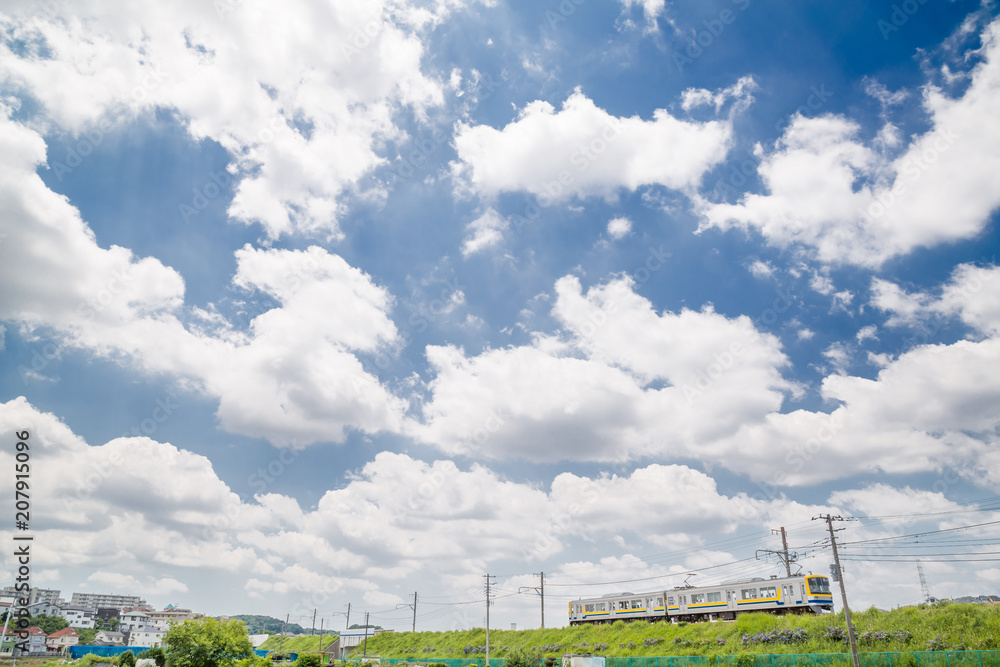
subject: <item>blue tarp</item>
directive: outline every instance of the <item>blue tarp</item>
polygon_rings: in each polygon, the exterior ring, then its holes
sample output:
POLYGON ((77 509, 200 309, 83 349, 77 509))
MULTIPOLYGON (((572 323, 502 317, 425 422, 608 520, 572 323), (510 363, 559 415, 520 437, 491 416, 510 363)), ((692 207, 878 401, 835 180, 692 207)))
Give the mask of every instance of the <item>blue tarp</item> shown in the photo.
POLYGON ((109 646, 87 645, 68 646, 68 653, 70 658, 75 660, 88 654, 95 654, 101 657, 115 657, 127 651, 131 651, 135 654, 148 649, 150 647, 134 646, 109 646))
MULTIPOLYGON (((262 657, 267 657, 273 653, 279 653, 275 650, 270 650, 254 649, 255 654, 262 657)), ((284 655, 288 655, 288 659, 291 661, 295 661, 298 657, 298 653, 292 652, 287 654, 281 653, 284 655)))
MULTIPOLYGON (((101 657, 116 657, 127 651, 131 650, 135 654, 148 649, 148 647, 134 646, 132 647, 78 645, 68 647, 69 656, 73 661, 87 654, 95 654, 101 657)), ((254 649, 255 654, 259 656, 266 657, 272 653, 278 653, 274 651, 254 649)), ((298 653, 293 652, 288 654, 288 661, 295 661, 298 657, 298 653)))

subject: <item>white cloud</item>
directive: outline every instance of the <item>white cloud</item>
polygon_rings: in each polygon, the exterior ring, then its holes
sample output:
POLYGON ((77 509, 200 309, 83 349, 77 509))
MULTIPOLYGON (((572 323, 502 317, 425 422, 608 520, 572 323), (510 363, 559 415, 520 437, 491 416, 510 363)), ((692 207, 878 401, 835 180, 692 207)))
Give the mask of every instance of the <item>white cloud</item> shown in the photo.
POLYGON ((730 144, 732 129, 730 121, 713 120, 704 123, 677 119, 664 109, 657 109, 649 122, 638 117, 621 118, 610 115, 577 89, 557 112, 548 102, 536 101, 529 104, 520 112, 518 119, 500 130, 483 125, 458 125, 454 142, 460 159, 453 164, 453 171, 460 184, 483 196, 492 197, 503 192, 525 191, 537 196, 543 205, 568 199, 596 196, 612 198, 620 188, 634 190, 644 185, 658 184, 676 190, 687 190, 697 185, 704 173, 722 160, 730 144))
POLYGON ((624 6, 627 11, 634 6, 641 7, 647 23, 648 29, 655 30, 657 18, 664 13, 665 7, 665 0, 619 0, 624 6))
MULTIPOLYGON (((219 400, 219 418, 227 429, 280 442, 342 441, 346 428, 399 430, 406 403, 393 396, 363 366, 357 355, 398 343, 398 334, 387 314, 392 304, 388 293, 339 257, 316 247, 301 251, 243 249, 236 252, 237 268, 234 285, 249 290, 258 289, 279 302, 279 306, 255 317, 248 332, 237 331, 209 312, 183 309, 185 284, 177 272, 152 258, 138 258, 122 247, 101 248, 77 210, 43 184, 33 168, 44 160, 45 145, 38 134, 0 116, 0 208, 7 212, 0 220, 0 232, 8 235, 0 247, 0 280, 6 287, 0 295, 0 319, 22 322, 28 335, 51 335, 56 356, 64 349, 81 349, 131 365, 150 374, 163 373, 219 400)), ((25 383, 45 375, 22 365, 20 372, 25 383)))
POLYGON ((632 226, 632 222, 626 217, 617 217, 610 220, 607 225, 607 231, 610 236, 617 240, 623 238, 630 233, 632 226))
POLYGON ((856 340, 860 343, 868 339, 878 340, 878 327, 874 325, 869 325, 861 328, 856 335, 856 340))
POLYGON ((940 289, 937 297, 924 292, 908 293, 898 285, 882 279, 873 278, 871 304, 892 314, 886 325, 893 326, 915 324, 924 319, 937 316, 957 316, 968 326, 981 334, 994 335, 1000 333, 1000 278, 1000 268, 994 265, 982 266, 971 264, 961 264, 954 269, 949 279, 940 289))
POLYGON ((847 118, 831 115, 808 118, 797 115, 758 168, 767 193, 745 195, 738 204, 702 204, 703 228, 756 228, 770 244, 781 247, 804 246, 813 250, 822 262, 879 266, 888 259, 924 247, 975 237, 1000 203, 1000 129, 993 119, 1000 100, 1000 22, 994 22, 983 31, 983 60, 972 69, 970 86, 960 97, 950 98, 929 83, 923 90, 923 107, 930 116, 931 128, 913 138, 895 158, 881 154, 858 140, 859 126, 847 118))
POLYGON ((498 244, 503 241, 503 232, 509 228, 509 223, 491 206, 486 212, 467 226, 468 235, 462 244, 462 254, 466 257, 498 244))
POLYGON ((769 262, 757 259, 747 268, 755 278, 768 278, 774 275, 775 267, 769 262))
POLYGON ((704 457, 716 441, 748 420, 757 420, 781 405, 784 391, 793 389, 779 371, 787 362, 775 337, 757 332, 748 318, 728 319, 709 310, 656 314, 649 303, 633 291, 631 282, 622 279, 591 288, 585 295, 577 278, 565 277, 556 283, 557 298, 552 313, 562 325, 561 338, 536 334, 534 345, 486 350, 472 358, 455 346, 429 346, 426 354, 435 374, 430 384, 431 400, 423 406, 424 424, 413 426, 412 435, 451 454, 469 454, 490 458, 524 458, 532 460, 624 460, 643 455, 689 452, 704 457))
POLYGON ((159 108, 173 111, 195 140, 212 139, 229 151, 237 181, 229 215, 246 223, 259 222, 272 239, 291 232, 338 238, 338 220, 352 191, 361 188, 361 179, 386 160, 376 152, 386 139, 404 139, 391 117, 403 106, 419 114, 443 102, 443 83, 421 72, 422 34, 466 3, 452 0, 427 8, 396 0, 316 5, 298 1, 277 5, 249 0, 185 6, 127 2, 94 4, 58 3, 45 13, 34 12, 30 18, 8 18, 10 29, 31 46, 19 51, 0 44, 0 79, 6 91, 36 99, 41 110, 33 123, 79 136, 111 118, 131 119, 159 108))

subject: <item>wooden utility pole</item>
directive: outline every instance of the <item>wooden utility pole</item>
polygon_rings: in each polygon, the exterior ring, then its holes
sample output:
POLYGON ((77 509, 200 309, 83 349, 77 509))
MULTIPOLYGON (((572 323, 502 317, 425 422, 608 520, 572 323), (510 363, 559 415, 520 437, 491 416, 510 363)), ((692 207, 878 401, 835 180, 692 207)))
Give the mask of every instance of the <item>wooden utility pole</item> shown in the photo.
POLYGON ((541 598, 541 628, 544 629, 544 571, 536 575, 541 577, 541 582, 539 587, 525 586, 519 587, 518 593, 525 590, 532 590, 538 592, 541 598))
POLYGON ((365 618, 365 631, 363 653, 363 657, 366 657, 368 629, 369 615, 366 611, 365 618))
POLYGON ((817 519, 823 519, 828 523, 834 560, 834 565, 837 572, 841 590, 849 641, 851 649, 854 667, 860 667, 860 663, 859 659, 851 616, 847 598, 844 577, 841 569, 835 536, 832 526, 832 521, 843 521, 844 519, 840 516, 834 517, 828 514, 813 517, 813 520, 817 519))
MULTIPOLYGON (((789 553, 788 552, 788 545, 786 531, 783 525, 780 529, 782 540, 784 556, 783 560, 786 568, 786 576, 791 577, 789 553)), ((772 529, 772 534, 776 532, 772 529)))

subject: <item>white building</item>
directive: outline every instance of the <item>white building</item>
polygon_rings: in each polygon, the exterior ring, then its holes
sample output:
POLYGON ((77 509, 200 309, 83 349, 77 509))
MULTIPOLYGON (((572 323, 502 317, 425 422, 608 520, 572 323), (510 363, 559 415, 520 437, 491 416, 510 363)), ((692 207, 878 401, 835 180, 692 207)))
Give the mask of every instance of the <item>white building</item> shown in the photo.
POLYGON ((120 615, 120 623, 118 627, 119 631, 126 631, 130 632, 134 630, 150 624, 150 618, 149 613, 143 610, 135 609, 125 610, 120 615))
POLYGON ((138 628, 129 632, 128 641, 128 646, 134 646, 151 648, 161 646, 165 632, 153 626, 147 625, 138 628))
POLYGON ((96 609, 88 607, 75 605, 65 605, 60 608, 59 614, 69 623, 70 627, 81 629, 90 629, 94 628, 96 615, 96 609))

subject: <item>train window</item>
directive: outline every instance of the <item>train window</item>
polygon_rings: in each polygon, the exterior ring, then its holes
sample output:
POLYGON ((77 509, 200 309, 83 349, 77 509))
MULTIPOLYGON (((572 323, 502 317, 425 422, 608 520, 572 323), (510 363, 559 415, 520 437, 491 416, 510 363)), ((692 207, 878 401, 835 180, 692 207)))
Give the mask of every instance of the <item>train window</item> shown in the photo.
POLYGON ((620 601, 619 600, 618 606, 619 610, 624 610, 628 609, 628 601, 624 600, 620 601))
POLYGON ((804 585, 801 585, 801 595, 802 599, 805 599, 806 596, 805 587, 804 585))
POLYGON ((776 597, 777 593, 776 588, 772 586, 773 587, 761 587, 759 592, 761 598, 767 598, 776 597))
POLYGON ((754 599, 757 597, 757 593, 756 588, 750 588, 748 589, 742 589, 741 593, 742 599, 747 600, 754 599))
POLYGON ((673 605, 675 601, 673 596, 668 596, 667 600, 669 605, 673 605))
POLYGON ((595 609, 595 605, 593 604, 586 604, 585 607, 586 612, 593 612, 595 609))
POLYGON ((830 594, 829 580, 825 577, 809 577, 807 580, 810 592, 814 594, 830 594))
MULTIPOLYGON (((656 606, 661 606, 663 603, 663 599, 663 597, 656 598, 656 606)), ((670 600, 671 604, 673 602, 672 597, 670 600)))
POLYGON ((697 604, 705 602, 705 594, 700 593, 698 594, 692 594, 691 598, 692 604, 697 604))
POLYGON ((597 603, 596 608, 597 606, 597 611, 607 611, 607 608, 606 603, 597 603))
POLYGON ((632 600, 631 603, 631 608, 634 609, 641 609, 642 607, 642 600, 632 600))
POLYGON ((721 602, 721 592, 711 592, 706 594, 707 596, 707 602, 721 602))

